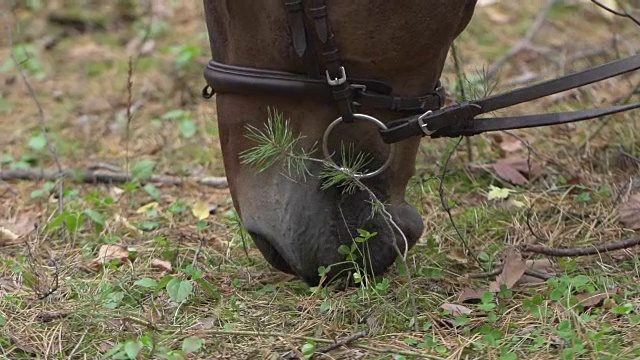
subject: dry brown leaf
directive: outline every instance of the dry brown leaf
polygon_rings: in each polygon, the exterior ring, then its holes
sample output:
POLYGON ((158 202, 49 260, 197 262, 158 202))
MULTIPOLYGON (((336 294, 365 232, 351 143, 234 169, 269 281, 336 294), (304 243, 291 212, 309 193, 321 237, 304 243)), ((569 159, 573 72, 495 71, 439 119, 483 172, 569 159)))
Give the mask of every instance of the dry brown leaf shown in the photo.
POLYGON ((99 250, 98 256, 91 264, 92 268, 97 268, 108 262, 112 260, 119 260, 123 262, 128 260, 129 254, 127 247, 120 245, 102 245, 99 250))
POLYGON ((542 167, 532 160, 527 160, 527 158, 519 157, 509 157, 511 158, 501 159, 491 166, 498 176, 504 180, 516 185, 524 185, 528 184, 530 180, 536 178, 542 174, 542 167))
POLYGON ((503 140, 500 144, 500 148, 506 152, 514 152, 523 148, 523 142, 513 137, 507 137, 507 138, 503 140))
POLYGON ((5 220, 0 220, 0 242, 11 241, 15 241, 32 231, 35 227, 35 215, 28 213, 24 213, 14 218, 5 220))
POLYGON ((451 311, 452 315, 455 317, 471 314, 472 310, 464 306, 455 304, 448 303, 444 303, 439 307, 444 310, 451 311))
POLYGON ((170 262, 165 260, 155 259, 154 258, 151 262, 151 266, 157 269, 158 269, 169 272, 172 270, 172 266, 170 262))
POLYGON ((446 255, 446 257, 452 260, 460 263, 465 264, 468 262, 466 255, 462 252, 458 250, 453 250, 453 251, 446 255))
POLYGON ((605 299, 603 303, 602 308, 607 309, 607 310, 612 308, 616 306, 617 305, 615 299, 611 298, 607 299, 605 299))
POLYGON ((482 297, 483 293, 483 292, 477 289, 467 287, 463 289, 458 298, 457 301, 463 303, 467 302, 472 303, 476 303, 480 301, 482 297))
MULTIPOLYGON (((535 270, 539 272, 544 273, 551 275, 555 275, 555 268, 553 263, 548 259, 538 259, 534 260, 527 260, 526 263, 527 269, 535 270)), ((523 275, 518 284, 527 284, 542 283, 546 281, 539 278, 527 275, 523 275)))
POLYGON ((511 17, 498 9, 499 8, 493 7, 489 7, 485 12, 489 19, 493 22, 497 24, 504 24, 508 23, 511 19, 511 17))
POLYGON ((18 240, 19 238, 18 234, 14 233, 10 229, 6 228, 0 226, 0 243, 5 242, 12 242, 18 240))
POLYGON ((629 198, 626 202, 620 205, 618 209, 620 220, 627 228, 635 230, 640 230, 640 193, 636 193, 629 198))
POLYGON ((509 289, 510 289, 521 279, 525 272, 527 267, 526 263, 517 251, 510 251, 505 261, 501 274, 497 276, 496 280, 490 283, 489 290, 493 292, 498 292, 503 284, 509 289))
POLYGON ((198 324, 194 327, 198 330, 206 330, 211 329, 215 327, 219 321, 217 318, 202 318, 198 320, 198 324))
MULTIPOLYGON (((12 341, 15 346, 24 352, 28 353, 35 354, 38 352, 34 347, 29 344, 29 340, 22 339, 17 336, 16 335, 16 334, 7 333, 6 336, 12 341)), ((27 337, 25 336, 23 335, 23 337, 27 337)))
POLYGON ((126 217, 122 216, 119 214, 115 214, 113 218, 113 220, 108 221, 108 227, 116 228, 120 226, 122 226, 126 228, 139 235, 143 234, 143 232, 130 223, 126 217))
POLYGON ((606 293, 593 294, 587 292, 576 295, 576 299, 578 300, 579 304, 583 305, 585 308, 603 305, 604 301, 609 298, 609 295, 606 293))

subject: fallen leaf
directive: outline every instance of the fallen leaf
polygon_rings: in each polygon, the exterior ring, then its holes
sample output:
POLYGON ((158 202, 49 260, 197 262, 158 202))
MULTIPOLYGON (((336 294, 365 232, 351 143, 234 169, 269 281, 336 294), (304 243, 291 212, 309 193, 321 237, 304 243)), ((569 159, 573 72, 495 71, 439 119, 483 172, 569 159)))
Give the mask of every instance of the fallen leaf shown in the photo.
POLYGON ((35 229, 35 215, 27 213, 23 213, 16 217, 11 219, 4 220, 0 220, 0 241, 13 241, 17 240, 30 232, 35 229))
POLYGON ((451 311, 452 315, 455 317, 471 314, 472 310, 464 306, 455 304, 447 303, 445 303, 440 306, 440 308, 447 311, 451 311))
POLYGON ((112 342, 103 342, 99 345, 98 349, 101 353, 105 353, 111 349, 112 347, 113 349, 114 343, 112 342))
POLYGON ((30 345, 28 339, 27 340, 19 338, 20 337, 15 336, 15 334, 7 333, 6 336, 12 341, 15 346, 24 352, 34 354, 38 353, 37 352, 37 351, 34 347, 30 345))
POLYGON ((114 227, 118 225, 121 225, 130 230, 140 235, 144 233, 139 229, 133 225, 124 217, 118 214, 114 214, 113 224, 108 227, 114 227))
POLYGON ((447 254, 446 257, 450 259, 460 263, 465 264, 468 262, 467 256, 462 252, 458 250, 453 250, 453 251, 447 254))
POLYGON ((504 24, 508 23, 511 19, 511 17, 506 14, 495 7, 491 7, 486 9, 486 14, 491 21, 497 24, 504 24))
POLYGON ((206 330, 214 328, 218 324, 219 320, 216 318, 201 318, 198 320, 198 324, 194 327, 198 330, 206 330))
POLYGON ((517 157, 509 157, 511 158, 501 159, 490 166, 500 178, 515 185, 524 185, 528 184, 530 180, 536 178, 542 174, 542 167, 532 160, 527 161, 527 158, 517 157))
POLYGON ((142 206, 136 210, 137 211, 135 212, 139 214, 148 212, 149 210, 156 209, 159 207, 159 203, 157 202, 152 202, 142 206))
POLYGON ((19 239, 19 236, 13 232, 9 229, 2 227, 0 227, 0 242, 10 242, 15 241, 19 239))
POLYGON ((169 272, 172 270, 172 266, 170 262, 165 260, 155 259, 154 258, 151 262, 151 266, 157 269, 163 270, 169 272))
POLYGON ((512 189, 503 188, 497 187, 493 185, 490 185, 490 190, 488 193, 487 198, 488 200, 503 199, 507 199, 509 196, 513 191, 512 189))
MULTIPOLYGON (((526 263, 527 269, 530 269, 553 276, 555 275, 554 264, 548 259, 536 259, 534 260, 527 260, 526 263)), ((544 283, 545 280, 535 277, 524 274, 518 283, 519 284, 529 284, 544 283)))
POLYGON ((118 187, 113 186, 109 188, 109 194, 113 197, 117 199, 124 193, 124 190, 118 187))
POLYGON ((119 260, 123 262, 128 260, 129 254, 127 247, 120 245, 112 245, 102 245, 99 250, 98 257, 94 259, 91 265, 95 268, 101 266, 107 262, 114 260, 119 260))
POLYGON ((607 310, 612 308, 616 306, 617 305, 615 299, 611 298, 607 299, 605 299, 603 303, 602 308, 607 309, 607 310))
POLYGON ((586 308, 597 306, 599 306, 603 304, 605 300, 609 298, 609 295, 606 293, 592 294, 588 292, 584 292, 586 293, 577 294, 576 297, 580 305, 584 306, 586 308))
POLYGON ((511 289, 523 276, 527 267, 526 263, 517 251, 514 250, 509 252, 505 261, 501 274, 497 276, 496 280, 490 283, 489 290, 492 292, 499 292, 502 284, 506 285, 507 289, 511 289))
POLYGON ((473 288, 465 287, 462 291, 458 297, 457 301, 463 303, 467 302, 472 303, 476 303, 480 302, 481 298, 482 298, 483 292, 477 289, 473 288))
POLYGON ((202 201, 198 201, 193 205, 192 210, 192 214, 199 220, 203 220, 208 218, 210 214, 209 207, 207 203, 202 201))
POLYGON ((618 211, 620 220, 627 228, 635 230, 640 230, 640 193, 636 193, 630 197, 627 201, 619 206, 618 211))

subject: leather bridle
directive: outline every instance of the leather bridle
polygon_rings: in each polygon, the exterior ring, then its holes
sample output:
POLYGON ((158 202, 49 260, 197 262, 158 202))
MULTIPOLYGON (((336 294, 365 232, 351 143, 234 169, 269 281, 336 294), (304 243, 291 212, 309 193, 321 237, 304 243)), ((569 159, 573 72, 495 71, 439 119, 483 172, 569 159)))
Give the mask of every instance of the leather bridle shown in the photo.
POLYGON ((445 96, 443 88, 439 82, 436 89, 417 97, 399 97, 393 95, 393 88, 387 83, 373 79, 350 78, 341 62, 327 15, 326 0, 286 0, 284 5, 287 10, 293 48, 305 65, 306 74, 227 65, 211 60, 203 73, 208 84, 203 90, 203 97, 210 98, 215 93, 231 93, 265 95, 276 93, 288 97, 306 97, 333 101, 341 116, 330 124, 323 138, 323 148, 325 156, 330 159, 326 143, 332 128, 342 121, 349 123, 358 119, 372 122, 379 127, 382 140, 392 146, 389 157, 383 166, 376 171, 356 176, 364 178, 377 175, 386 169, 393 155, 393 144, 415 136, 444 137, 473 136, 484 132, 555 125, 597 118, 640 107, 640 103, 588 110, 507 117, 490 117, 476 118, 480 115, 582 86, 640 69, 640 54, 635 55, 586 70, 537 84, 481 99, 456 104, 443 108, 445 96), (385 124, 377 119, 357 112, 358 107, 371 107, 400 112, 407 116, 385 124))

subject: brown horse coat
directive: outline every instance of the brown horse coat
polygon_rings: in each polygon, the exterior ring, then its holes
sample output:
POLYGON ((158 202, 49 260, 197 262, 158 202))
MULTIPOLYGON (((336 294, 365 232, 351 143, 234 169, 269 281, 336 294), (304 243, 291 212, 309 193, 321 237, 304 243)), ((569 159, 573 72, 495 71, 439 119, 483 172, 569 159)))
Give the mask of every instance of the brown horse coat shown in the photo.
MULTIPOLYGON (((309 146, 320 141, 327 125, 339 116, 335 105, 311 98, 300 100, 274 95, 264 96, 221 93, 216 96, 219 129, 225 167, 234 204, 256 245, 271 264, 280 270, 296 274, 313 285, 318 282, 318 267, 344 262, 344 256, 336 251, 341 244, 350 245, 358 228, 379 233, 368 242, 368 248, 364 255, 370 262, 368 268, 379 274, 390 266, 397 256, 393 240, 402 251, 405 245, 380 215, 372 218, 368 195, 361 191, 347 196, 338 189, 320 190, 321 179, 309 177, 304 181, 294 181, 282 175, 282 169, 276 166, 262 173, 241 163, 239 153, 256 145, 245 137, 247 124, 262 129, 270 108, 282 113, 291 123, 292 132, 306 136, 303 145, 309 146)), ((425 94, 434 88, 440 76, 451 43, 467 25, 472 16, 476 0, 328 0, 327 5, 330 25, 335 34, 342 62, 350 77, 378 79, 392 84, 395 96, 415 96, 425 94)), ((304 73, 305 67, 293 48, 283 0, 205 0, 206 17, 213 59, 225 64, 304 73)), ((417 211, 405 202, 405 188, 414 171, 416 154, 420 139, 414 138, 397 144, 396 155, 390 167, 382 175, 363 181, 386 205, 387 209, 408 239, 409 246, 414 245, 424 229, 417 211)), ((389 148, 379 138, 377 128, 368 124, 340 124, 332 134, 331 145, 334 151, 340 150, 340 141, 374 155, 378 164, 384 161, 389 148)), ((364 108, 361 112, 385 121, 398 117, 398 113, 364 108)), ((310 168, 316 173, 321 170, 311 164, 310 168)), ((339 266, 334 268, 334 275, 340 270, 339 266)))

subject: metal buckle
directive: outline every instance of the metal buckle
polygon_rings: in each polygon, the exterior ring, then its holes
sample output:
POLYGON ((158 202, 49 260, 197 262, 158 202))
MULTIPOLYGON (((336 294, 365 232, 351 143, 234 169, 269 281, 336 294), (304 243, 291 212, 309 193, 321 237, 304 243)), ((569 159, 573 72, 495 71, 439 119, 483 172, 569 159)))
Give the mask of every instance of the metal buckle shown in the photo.
POLYGON ((332 79, 330 75, 328 70, 326 70, 326 75, 327 83, 332 86, 337 86, 341 85, 345 83, 347 79, 346 75, 346 71, 344 67, 342 65, 339 69, 341 74, 339 78, 332 79))
MULTIPOLYGON (((343 167, 338 165, 331 159, 331 155, 328 148, 328 142, 329 136, 333 128, 343 121, 342 117, 339 117, 330 124, 325 131, 322 141, 322 149, 326 160, 336 165, 340 170, 348 170, 343 167)), ((370 178, 379 175, 389 167, 395 155, 395 144, 390 144, 390 148, 388 158, 382 166, 376 170, 366 173, 357 173, 353 174, 354 177, 359 179, 370 178)), ((384 123, 374 117, 363 114, 357 113, 353 114, 354 118, 368 121, 373 123, 383 130, 387 130, 388 128, 384 123)))
POLYGON ((430 130, 428 129, 428 125, 424 120, 424 118, 431 116, 433 113, 432 109, 428 111, 419 116, 417 121, 423 133, 428 136, 434 133, 436 131, 434 130, 430 130))

